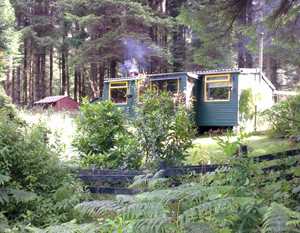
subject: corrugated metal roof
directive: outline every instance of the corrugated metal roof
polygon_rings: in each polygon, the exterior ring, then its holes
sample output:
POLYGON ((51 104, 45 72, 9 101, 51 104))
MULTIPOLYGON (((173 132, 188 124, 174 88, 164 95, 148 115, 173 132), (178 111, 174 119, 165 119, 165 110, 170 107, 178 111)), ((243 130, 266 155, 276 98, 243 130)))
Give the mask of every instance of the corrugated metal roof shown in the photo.
POLYGON ((34 104, 41 104, 52 103, 57 102, 57 101, 67 97, 68 96, 49 96, 51 97, 47 97, 38 101, 34 102, 34 104))
MULTIPOLYGON (((259 73, 259 69, 255 68, 243 68, 237 69, 239 68, 235 68, 231 69, 225 69, 197 71, 181 72, 168 73, 152 74, 146 74, 147 77, 155 77, 171 75, 189 74, 200 75, 216 74, 233 73, 259 73)), ((137 75, 139 76, 128 77, 124 77, 114 78, 104 79, 104 82, 110 82, 124 80, 128 81, 129 80, 135 80, 143 78, 143 76, 137 75)))
POLYGON ((104 82, 108 82, 121 81, 119 80, 123 81, 121 80, 127 81, 134 80, 138 80, 144 78, 141 76, 135 76, 131 77, 126 77, 112 78, 108 78, 104 79, 104 82))
POLYGON ((189 72, 191 73, 199 75, 213 74, 217 74, 232 73, 257 73, 259 72, 258 69, 254 68, 241 68, 237 69, 223 69, 215 70, 201 71, 189 72))

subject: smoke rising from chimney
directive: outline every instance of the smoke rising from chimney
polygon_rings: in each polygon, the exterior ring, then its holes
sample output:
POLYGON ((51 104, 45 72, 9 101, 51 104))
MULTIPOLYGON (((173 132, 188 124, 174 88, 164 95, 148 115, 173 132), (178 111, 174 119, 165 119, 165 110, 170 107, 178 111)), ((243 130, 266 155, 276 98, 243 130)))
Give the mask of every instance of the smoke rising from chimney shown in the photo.
POLYGON ((143 72, 146 68, 150 66, 150 65, 147 60, 148 56, 157 52, 152 49, 150 49, 150 43, 146 41, 144 43, 141 39, 137 39, 127 38, 122 41, 122 43, 124 46, 124 63, 118 63, 120 69, 125 77, 136 75, 141 71, 143 72))

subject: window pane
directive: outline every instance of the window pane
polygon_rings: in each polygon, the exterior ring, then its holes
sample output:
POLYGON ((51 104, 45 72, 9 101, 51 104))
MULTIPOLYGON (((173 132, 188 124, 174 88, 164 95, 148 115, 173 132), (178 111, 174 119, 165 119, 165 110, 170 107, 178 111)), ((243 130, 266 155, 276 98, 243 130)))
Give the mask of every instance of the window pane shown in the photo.
POLYGON ((206 86, 206 100, 229 100, 229 95, 228 84, 227 82, 225 83, 207 83, 206 86))
POLYGON ((205 80, 210 81, 223 81, 221 80, 225 81, 229 80, 229 76, 218 76, 214 77, 207 77, 207 79, 205 80))
POLYGON ((126 87, 126 83, 111 83, 111 87, 126 87))
POLYGON ((111 89, 110 91, 111 97, 111 101, 115 103, 126 104, 126 98, 125 96, 127 92, 127 88, 118 88, 116 89, 111 89))
POLYGON ((179 82, 176 80, 163 80, 161 81, 153 81, 152 84, 152 88, 158 90, 169 92, 172 92, 173 94, 177 94, 178 87, 177 83, 179 82))

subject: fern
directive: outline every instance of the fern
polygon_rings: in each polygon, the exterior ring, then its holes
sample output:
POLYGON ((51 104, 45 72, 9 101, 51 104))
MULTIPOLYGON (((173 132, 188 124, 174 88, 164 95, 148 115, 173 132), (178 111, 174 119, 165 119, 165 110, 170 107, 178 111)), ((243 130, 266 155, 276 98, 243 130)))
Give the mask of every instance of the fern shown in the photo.
POLYGON ((199 217, 203 214, 208 214, 212 215, 212 214, 221 212, 222 211, 226 208, 230 210, 232 210, 238 207, 239 206, 243 206, 250 203, 255 201, 255 199, 247 197, 226 197, 228 198, 214 200, 210 202, 200 204, 185 211, 179 216, 179 220, 180 220, 182 226, 188 224, 189 224, 190 220, 195 218, 197 214, 199 217))
POLYGON ((148 202, 157 201, 162 203, 166 203, 171 200, 175 200, 179 199, 177 193, 173 193, 171 189, 167 189, 169 190, 158 190, 150 192, 146 192, 141 194, 136 195, 136 199, 137 198, 142 201, 148 202))
POLYGON ((156 202, 151 202, 153 203, 134 203, 129 205, 122 208, 117 211, 119 215, 120 215, 126 219, 137 219, 142 217, 145 218, 153 218, 161 216, 167 216, 167 213, 169 213, 169 210, 167 209, 162 205, 156 202))
POLYGON ((204 199, 213 200, 234 190, 234 186, 221 186, 207 187, 200 184, 197 184, 193 186, 187 186, 183 185, 173 189, 159 190, 151 192, 146 192, 135 196, 139 199, 143 201, 158 201, 162 203, 166 204, 171 201, 180 200, 185 200, 191 202, 201 203, 204 199))
POLYGON ((200 222, 190 223, 187 225, 183 226, 183 228, 184 232, 193 233, 216 233, 220 231, 213 229, 209 228, 211 227, 209 224, 202 221, 198 221, 200 222))
MULTIPOLYGON (((25 202, 30 201, 36 198, 36 195, 32 193, 20 190, 12 189, 13 188, 0 187, 0 203, 4 204, 4 202, 9 202, 9 194, 13 195, 18 202, 20 201, 25 202)), ((3 186, 5 182, 9 181, 11 177, 0 174, 0 185, 3 186)))
POLYGON ((3 205, 4 202, 9 202, 9 198, 7 190, 4 188, 0 188, 0 201, 3 205))
POLYGON ((151 173, 147 173, 149 174, 143 175, 135 176, 133 180, 135 182, 128 187, 129 188, 136 188, 147 187, 148 185, 149 180, 151 180, 153 176, 153 174, 151 173))
POLYGON ((13 195, 18 202, 25 202, 30 201, 36 198, 37 196, 35 194, 28 192, 20 190, 13 189, 9 188, 4 189, 9 193, 13 195))
POLYGON ((214 200, 230 192, 235 189, 233 186, 214 186, 210 187, 199 185, 197 185, 197 186, 186 189, 186 193, 184 199, 190 201, 200 203, 204 200, 214 200))
POLYGON ((98 228, 96 224, 95 223, 87 224, 77 225, 75 221, 73 219, 73 221, 57 226, 50 226, 43 230, 37 228, 31 227, 26 227, 26 230, 33 233, 91 233, 98 232, 96 229, 98 228))
POLYGON ((122 208, 122 205, 115 201, 107 200, 109 201, 98 201, 84 202, 79 204, 75 206, 75 209, 84 214, 91 215, 94 213, 96 213, 98 217, 99 216, 104 213, 107 212, 116 212, 116 210, 122 208))
POLYGON ((1 175, 0 173, 0 185, 3 185, 5 181, 9 181, 10 179, 10 177, 9 176, 1 175))
POLYGON ((10 227, 9 226, 7 218, 6 218, 2 212, 0 212, 0 232, 9 232, 10 227))
POLYGON ((129 186, 129 188, 141 188, 146 187, 150 189, 154 189, 157 186, 164 183, 169 180, 167 178, 163 178, 162 175, 164 171, 165 170, 161 170, 154 174, 154 175, 151 173, 144 175, 136 176, 134 179, 134 183, 129 186))
POLYGON ((262 232, 281 232, 292 231, 297 231, 296 226, 299 224, 300 220, 300 213, 298 212, 293 211, 286 207, 282 204, 279 204, 275 202, 274 201, 268 209, 266 214, 265 214, 263 219, 264 221, 262 232))
POLYGON ((147 218, 134 220, 134 221, 131 227, 131 231, 129 232, 135 232, 139 233, 142 232, 153 233, 176 232, 180 233, 180 231, 175 224, 171 224, 172 220, 171 218, 162 217, 158 217, 156 218, 147 218))
POLYGON ((118 195, 116 198, 116 199, 119 204, 123 204, 136 203, 141 201, 133 196, 127 195, 118 195))

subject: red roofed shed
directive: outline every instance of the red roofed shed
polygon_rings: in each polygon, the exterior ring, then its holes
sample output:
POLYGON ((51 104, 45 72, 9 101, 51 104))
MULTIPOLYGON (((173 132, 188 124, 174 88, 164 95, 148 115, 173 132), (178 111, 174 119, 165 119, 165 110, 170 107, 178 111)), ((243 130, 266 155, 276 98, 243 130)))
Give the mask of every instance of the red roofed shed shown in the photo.
POLYGON ((45 109, 48 109, 49 106, 53 106, 52 107, 55 112, 57 112, 61 110, 73 110, 78 111, 79 109, 79 104, 68 96, 54 96, 50 97, 47 97, 38 101, 34 102, 34 106, 42 106, 44 110, 45 109))

